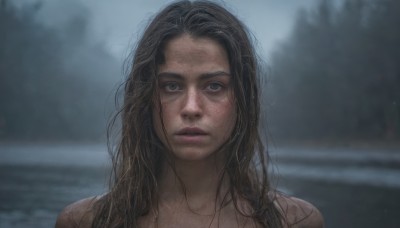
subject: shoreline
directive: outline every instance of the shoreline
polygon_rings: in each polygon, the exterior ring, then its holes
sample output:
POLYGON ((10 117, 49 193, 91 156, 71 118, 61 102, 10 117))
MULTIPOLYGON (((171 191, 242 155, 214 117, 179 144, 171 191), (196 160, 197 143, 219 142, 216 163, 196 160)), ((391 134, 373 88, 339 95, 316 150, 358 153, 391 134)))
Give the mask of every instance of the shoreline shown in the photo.
POLYGON ((318 149, 335 148, 358 149, 387 149, 394 150, 398 149, 400 153, 400 139, 394 140, 274 140, 269 142, 269 147, 274 148, 283 148, 287 147, 294 148, 294 147, 301 148, 309 148, 318 149))

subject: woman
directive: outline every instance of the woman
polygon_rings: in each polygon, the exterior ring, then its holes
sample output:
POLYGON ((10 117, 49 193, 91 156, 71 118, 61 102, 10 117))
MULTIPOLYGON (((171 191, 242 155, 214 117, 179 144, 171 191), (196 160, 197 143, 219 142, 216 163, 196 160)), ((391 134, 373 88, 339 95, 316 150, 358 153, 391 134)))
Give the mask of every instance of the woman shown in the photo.
POLYGON ((114 179, 109 192, 105 195, 79 201, 65 208, 58 218, 56 227, 323 227, 323 219, 317 209, 307 202, 275 192, 269 185, 266 163, 267 154, 261 142, 258 129, 260 109, 257 76, 258 71, 255 54, 244 26, 236 17, 217 4, 205 1, 179 1, 168 6, 155 17, 144 32, 135 52, 131 71, 125 85, 124 104, 121 111, 122 123, 122 132, 113 162, 114 179))

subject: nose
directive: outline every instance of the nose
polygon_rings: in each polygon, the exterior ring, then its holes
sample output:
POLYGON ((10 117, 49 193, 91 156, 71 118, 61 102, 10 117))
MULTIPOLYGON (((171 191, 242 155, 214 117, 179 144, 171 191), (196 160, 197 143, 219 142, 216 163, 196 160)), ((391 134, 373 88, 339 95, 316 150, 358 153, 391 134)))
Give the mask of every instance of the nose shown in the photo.
POLYGON ((183 106, 181 112, 182 117, 185 119, 193 120, 198 119, 202 116, 202 105, 201 96, 198 91, 197 92, 195 88, 189 88, 187 91, 186 95, 183 102, 183 106))

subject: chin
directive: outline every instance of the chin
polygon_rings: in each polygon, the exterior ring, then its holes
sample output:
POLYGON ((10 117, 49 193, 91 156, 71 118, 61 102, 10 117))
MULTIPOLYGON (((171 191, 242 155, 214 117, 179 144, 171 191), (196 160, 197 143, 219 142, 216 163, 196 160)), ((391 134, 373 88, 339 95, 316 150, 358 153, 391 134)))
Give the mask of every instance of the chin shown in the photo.
POLYGON ((215 155, 215 153, 210 151, 204 151, 204 149, 194 149, 190 148, 192 149, 176 150, 173 153, 174 155, 177 160, 186 161, 202 161, 207 160, 214 155, 215 155))

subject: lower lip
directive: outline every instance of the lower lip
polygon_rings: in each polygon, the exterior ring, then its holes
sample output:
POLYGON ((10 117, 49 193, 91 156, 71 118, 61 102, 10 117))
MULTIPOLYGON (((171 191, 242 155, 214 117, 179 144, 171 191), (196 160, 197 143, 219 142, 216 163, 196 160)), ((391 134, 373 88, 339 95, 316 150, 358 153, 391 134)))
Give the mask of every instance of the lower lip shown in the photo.
POLYGON ((207 135, 203 134, 204 135, 175 135, 175 138, 178 143, 191 144, 196 144, 204 142, 205 139, 207 135))

